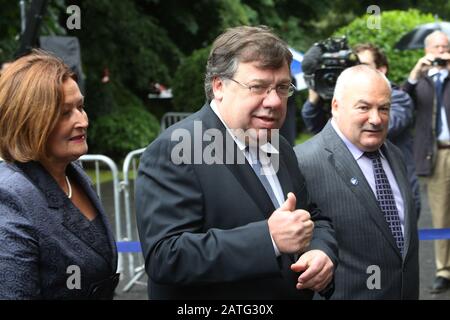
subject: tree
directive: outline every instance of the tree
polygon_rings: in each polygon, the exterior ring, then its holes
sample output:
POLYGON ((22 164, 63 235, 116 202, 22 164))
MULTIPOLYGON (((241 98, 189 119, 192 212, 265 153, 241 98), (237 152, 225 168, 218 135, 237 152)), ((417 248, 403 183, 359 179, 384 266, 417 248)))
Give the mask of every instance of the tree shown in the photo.
POLYGON ((420 57, 423 56, 423 50, 410 50, 400 51, 394 48, 395 43, 406 33, 411 30, 417 25, 434 21, 434 17, 430 14, 424 14, 417 10, 414 9, 406 11, 384 11, 381 15, 381 28, 377 29, 372 29, 368 28, 367 23, 369 15, 364 15, 356 19, 348 25, 336 31, 335 36, 339 36, 346 35, 350 45, 363 42, 369 42, 374 44, 384 50, 385 54, 388 56, 390 65, 389 78, 396 83, 400 83, 404 81, 412 68, 420 57))
POLYGON ((205 102, 204 82, 205 68, 210 48, 208 47, 195 51, 181 63, 175 74, 173 85, 174 100, 173 101, 174 107, 176 111, 189 112, 193 112, 199 109, 205 102))

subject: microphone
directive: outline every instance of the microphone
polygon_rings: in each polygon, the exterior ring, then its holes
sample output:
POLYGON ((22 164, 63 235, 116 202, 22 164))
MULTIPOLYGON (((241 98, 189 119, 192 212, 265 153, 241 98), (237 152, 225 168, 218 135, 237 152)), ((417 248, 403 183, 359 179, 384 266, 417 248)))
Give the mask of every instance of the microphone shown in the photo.
POLYGON ((314 74, 314 73, 318 68, 320 66, 322 54, 323 54, 322 50, 319 46, 315 45, 313 45, 304 55, 302 62, 302 69, 304 73, 309 75, 314 74))

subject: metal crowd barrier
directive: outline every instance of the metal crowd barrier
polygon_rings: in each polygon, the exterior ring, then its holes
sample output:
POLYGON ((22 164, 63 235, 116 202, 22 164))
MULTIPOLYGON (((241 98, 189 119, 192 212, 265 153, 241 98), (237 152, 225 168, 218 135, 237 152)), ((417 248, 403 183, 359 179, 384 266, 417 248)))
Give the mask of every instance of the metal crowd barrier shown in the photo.
MULTIPOLYGON (((123 166, 123 181, 121 181, 120 185, 124 195, 125 212, 126 226, 126 241, 132 241, 133 237, 133 230, 131 220, 130 186, 130 181, 129 177, 130 173, 130 165, 132 165, 132 170, 135 179, 137 171, 136 157, 142 154, 145 150, 145 148, 141 148, 128 153, 124 161, 123 166)), ((132 250, 128 256, 128 265, 129 273, 131 280, 123 287, 123 292, 126 292, 131 289, 134 284, 139 284, 146 285, 146 283, 140 282, 139 283, 139 279, 145 274, 145 268, 141 262, 138 267, 137 265, 136 267, 134 258, 132 250)), ((133 191, 134 189, 134 181, 133 183, 133 191)))
MULTIPOLYGON (((109 167, 112 173, 113 179, 114 208, 115 227, 115 231, 116 241, 122 241, 122 230, 120 200, 119 172, 117 166, 114 161, 110 158, 106 156, 102 155, 94 155, 88 154, 80 157, 79 160, 81 163, 86 162, 94 162, 95 166, 95 180, 96 190, 100 200, 102 199, 101 195, 100 170, 100 163, 102 163, 109 167)), ((123 268, 123 253, 119 252, 118 261, 118 272, 122 274, 123 268)))
POLYGON ((168 127, 185 118, 192 114, 193 113, 185 112, 168 112, 163 115, 163 116, 161 120, 160 129, 161 132, 168 128, 168 127))

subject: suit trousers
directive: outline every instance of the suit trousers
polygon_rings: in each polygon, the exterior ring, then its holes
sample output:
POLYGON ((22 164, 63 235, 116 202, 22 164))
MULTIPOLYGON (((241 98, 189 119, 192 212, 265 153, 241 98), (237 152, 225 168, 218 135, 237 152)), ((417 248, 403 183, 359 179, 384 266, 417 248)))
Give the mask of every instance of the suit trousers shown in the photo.
MULTIPOLYGON (((450 148, 439 149, 437 153, 436 163, 434 169, 433 174, 429 177, 425 179, 427 185, 428 195, 428 200, 431 211, 433 227, 436 228, 450 228, 450 148)), ((435 240, 435 250, 436 272, 436 276, 440 276, 445 278, 450 279, 450 240, 435 240)))

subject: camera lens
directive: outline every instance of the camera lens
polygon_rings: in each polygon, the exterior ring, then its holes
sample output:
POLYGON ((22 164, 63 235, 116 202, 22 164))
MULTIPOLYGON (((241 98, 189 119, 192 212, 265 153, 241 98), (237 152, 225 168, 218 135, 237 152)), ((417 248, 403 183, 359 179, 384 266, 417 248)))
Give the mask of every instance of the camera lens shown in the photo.
POLYGON ((324 74, 323 78, 324 82, 327 86, 334 86, 337 80, 337 75, 334 73, 326 73, 328 74, 324 74))

